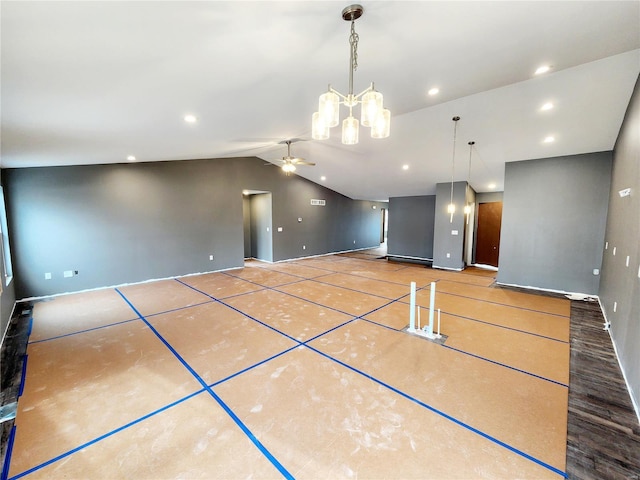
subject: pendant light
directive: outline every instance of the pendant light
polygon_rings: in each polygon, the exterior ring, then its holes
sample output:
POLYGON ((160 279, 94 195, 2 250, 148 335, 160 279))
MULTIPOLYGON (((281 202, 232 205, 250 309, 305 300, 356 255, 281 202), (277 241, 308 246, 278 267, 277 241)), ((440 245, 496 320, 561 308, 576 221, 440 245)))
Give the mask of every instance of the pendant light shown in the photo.
POLYGON ((453 145, 452 168, 451 180, 450 197, 450 202, 448 206, 447 210, 450 215, 450 223, 452 223, 454 214, 456 209, 455 205, 453 202, 454 178, 455 164, 455 153, 457 130, 457 123, 461 118, 458 116, 454 116, 452 119, 454 123, 453 145))
POLYGON ((471 163, 473 146, 475 143, 475 141, 468 141, 469 148, 469 156, 468 171, 467 182, 465 190, 465 202, 464 213, 466 216, 466 222, 468 226, 469 220, 472 209, 472 204, 468 202, 468 191, 470 186, 471 163))

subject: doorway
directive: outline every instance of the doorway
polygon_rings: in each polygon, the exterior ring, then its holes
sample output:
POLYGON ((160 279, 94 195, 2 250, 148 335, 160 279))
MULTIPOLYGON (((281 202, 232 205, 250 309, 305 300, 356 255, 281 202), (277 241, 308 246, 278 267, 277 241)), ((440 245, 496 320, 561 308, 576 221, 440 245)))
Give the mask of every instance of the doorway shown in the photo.
POLYGON ((499 251, 502 213, 502 202, 478 203, 478 216, 476 247, 476 264, 497 267, 499 262, 499 251))
POLYGON ((381 223, 380 238, 380 242, 381 244, 385 243, 387 238, 388 224, 388 209, 382 208, 381 211, 381 223))
POLYGON ((244 190, 243 195, 244 241, 244 259, 256 259, 270 262, 273 261, 273 248, 271 227, 272 219, 272 196, 270 192, 256 191, 252 191, 244 190))

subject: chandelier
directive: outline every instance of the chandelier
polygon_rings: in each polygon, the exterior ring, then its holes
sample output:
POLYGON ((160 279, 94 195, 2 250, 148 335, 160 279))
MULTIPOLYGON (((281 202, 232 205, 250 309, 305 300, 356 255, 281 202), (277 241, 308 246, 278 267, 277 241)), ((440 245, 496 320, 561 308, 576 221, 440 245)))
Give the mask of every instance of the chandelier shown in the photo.
POLYGON ((350 49, 349 92, 344 96, 329 85, 328 91, 319 97, 319 110, 312 115, 312 138, 316 140, 324 140, 329 138, 330 134, 329 128, 339 125, 339 105, 343 103, 349 110, 349 116, 342 121, 342 143, 349 145, 357 144, 359 139, 359 124, 371 128, 371 138, 385 138, 389 136, 390 128, 390 110, 383 108, 383 95, 375 90, 373 82, 361 93, 354 95, 353 90, 353 75, 357 67, 357 49, 359 37, 355 30, 355 20, 361 17, 364 11, 361 5, 354 4, 343 9, 342 14, 343 20, 351 22, 351 30, 349 39, 350 49), (360 123, 353 115, 353 108, 360 103, 361 115, 360 123))

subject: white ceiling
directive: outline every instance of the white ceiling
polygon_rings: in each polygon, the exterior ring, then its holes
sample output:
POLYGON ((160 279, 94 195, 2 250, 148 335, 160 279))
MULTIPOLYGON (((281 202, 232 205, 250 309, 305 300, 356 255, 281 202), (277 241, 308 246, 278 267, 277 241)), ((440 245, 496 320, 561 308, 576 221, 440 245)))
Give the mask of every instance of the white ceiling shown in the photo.
MULTIPOLYGON (((2 168, 125 162, 129 154, 142 161, 253 156, 273 161, 286 155, 286 146, 277 142, 294 137, 310 139, 311 116, 328 84, 347 94, 350 26, 340 16, 348 2, 320 1, 29 2, 5 1, 1 3, 1 164, 2 168), (182 120, 187 112, 199 118, 194 125, 182 120)), ((450 181, 453 150, 453 115, 459 115, 454 180, 467 180, 470 140, 477 142, 472 154, 471 185, 480 192, 503 188, 504 162, 612 150, 640 68, 640 1, 362 2, 366 13, 357 21, 359 65, 353 80, 357 93, 374 81, 392 115, 391 137, 374 141, 362 127, 358 146, 341 145, 339 127, 333 128, 329 141, 305 141, 292 144, 292 154, 318 164, 314 167, 299 167, 296 173, 356 199, 384 200, 396 196, 434 194, 436 183, 450 181), (549 73, 534 77, 533 71, 545 62, 553 67, 549 73), (556 108, 541 112, 541 104, 552 101, 556 108), (441 92, 432 98, 426 92, 436 85, 441 92), (549 145, 541 141, 550 134, 557 140, 549 145)))

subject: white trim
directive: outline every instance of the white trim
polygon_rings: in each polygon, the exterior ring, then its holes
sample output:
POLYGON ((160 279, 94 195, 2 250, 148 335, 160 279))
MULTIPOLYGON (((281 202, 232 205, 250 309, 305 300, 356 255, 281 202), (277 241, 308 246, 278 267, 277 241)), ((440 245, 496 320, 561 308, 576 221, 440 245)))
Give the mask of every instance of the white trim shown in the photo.
POLYGON ((456 271, 460 272, 464 270, 463 268, 455 268, 447 267, 432 265, 432 268, 437 269, 447 270, 452 271, 456 271))
POLYGON ((502 282, 495 282, 499 285, 514 287, 533 290, 550 292, 552 293, 567 294, 578 295, 582 295, 593 298, 600 299, 597 295, 582 293, 584 292, 575 292, 560 290, 544 288, 531 286, 527 286, 515 284, 511 284, 502 282))
POLYGON ((398 258, 402 258, 430 262, 432 263, 434 259, 430 258, 419 257, 413 256, 401 255, 391 254, 387 252, 387 257, 398 258))
POLYGON ((483 269, 494 271, 499 271, 498 267, 493 267, 495 266, 483 264, 473 263, 474 264, 470 264, 470 266, 483 269))
POLYGON ((598 302, 602 313, 605 320, 605 324, 609 324, 610 326, 607 330, 613 346, 615 355, 619 366, 626 384, 627 389, 639 423, 640 423, 640 412, 639 403, 634 397, 632 389, 627 377, 624 369, 619 357, 617 347, 613 337, 611 334, 611 323, 608 321, 605 310, 599 297, 598 302))
POLYGON ((274 261, 258 260, 263 261, 274 264, 294 261, 304 259, 317 258, 327 256, 353 252, 365 250, 369 250, 378 248, 380 247, 371 246, 369 247, 365 247, 354 249, 338 251, 321 254, 312 255, 297 257, 290 258, 288 259, 280 260, 273 262, 274 261))

